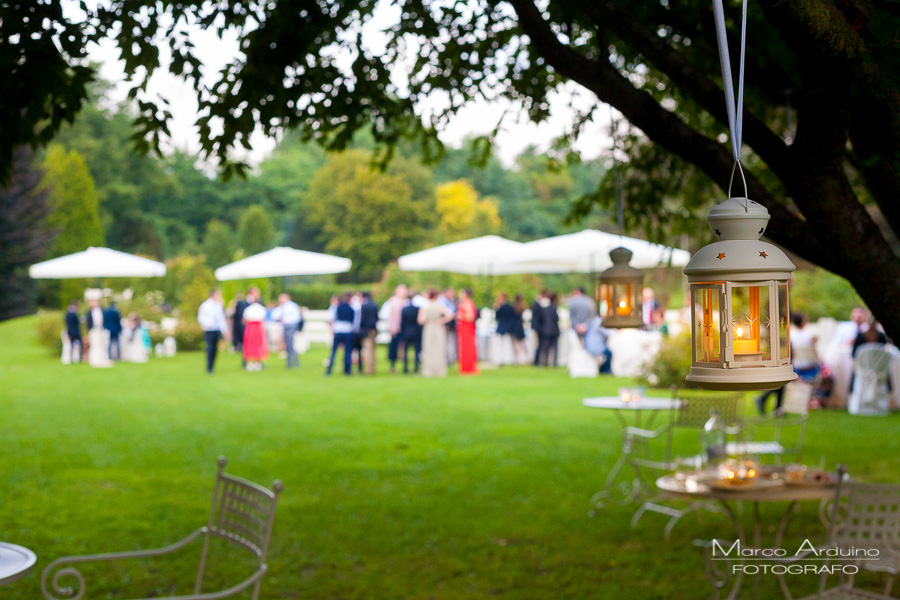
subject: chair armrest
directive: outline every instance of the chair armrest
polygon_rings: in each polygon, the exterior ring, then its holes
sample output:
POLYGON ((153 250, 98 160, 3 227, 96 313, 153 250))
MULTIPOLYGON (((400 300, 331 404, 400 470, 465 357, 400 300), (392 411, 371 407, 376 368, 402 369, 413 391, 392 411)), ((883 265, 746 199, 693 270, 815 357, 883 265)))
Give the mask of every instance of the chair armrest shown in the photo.
POLYGON ((41 581, 41 590, 45 598, 49 600, 61 600, 66 598, 79 599, 85 594, 85 584, 84 579, 80 572, 74 567, 59 567, 72 564, 136 558, 144 558, 165 555, 183 548, 207 531, 206 526, 196 530, 183 539, 163 548, 134 551, 63 557, 55 560, 43 570, 41 581), (65 577, 73 577, 78 583, 77 591, 71 587, 61 586, 59 580, 65 577), (52 589, 52 593, 48 589, 48 579, 52 589))

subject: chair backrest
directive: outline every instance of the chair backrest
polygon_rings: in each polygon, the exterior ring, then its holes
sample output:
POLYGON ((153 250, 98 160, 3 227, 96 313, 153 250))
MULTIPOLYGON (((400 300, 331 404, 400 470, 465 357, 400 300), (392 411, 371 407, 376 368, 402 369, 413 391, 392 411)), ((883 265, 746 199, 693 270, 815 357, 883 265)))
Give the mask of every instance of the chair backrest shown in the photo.
POLYGON ((868 371, 876 373, 879 378, 887 377, 891 356, 885 349, 884 344, 870 343, 862 345, 858 348, 854 363, 854 369, 860 372, 868 371))
POLYGON ((802 381, 796 380, 786 385, 785 390, 782 407, 782 413, 804 415, 808 415, 809 405, 813 391, 813 384, 802 381))
POLYGON ((282 490, 282 483, 276 479, 271 490, 249 481, 223 472, 227 462, 224 457, 220 457, 215 491, 212 502, 208 526, 208 535, 212 535, 241 546, 255 553, 262 565, 265 561, 279 495, 282 490))
POLYGON ((843 480, 844 472, 843 468, 839 468, 834 502, 832 509, 829 538, 830 543, 842 549, 855 549, 878 550, 880 560, 862 564, 873 570, 896 570, 898 552, 900 552, 900 484, 870 484, 843 480))
POLYGON ((744 399, 743 393, 716 394, 716 395, 693 393, 679 390, 674 392, 673 397, 681 402, 675 422, 675 427, 700 428, 709 420, 714 410, 718 413, 719 417, 726 426, 734 426, 740 421, 744 399))

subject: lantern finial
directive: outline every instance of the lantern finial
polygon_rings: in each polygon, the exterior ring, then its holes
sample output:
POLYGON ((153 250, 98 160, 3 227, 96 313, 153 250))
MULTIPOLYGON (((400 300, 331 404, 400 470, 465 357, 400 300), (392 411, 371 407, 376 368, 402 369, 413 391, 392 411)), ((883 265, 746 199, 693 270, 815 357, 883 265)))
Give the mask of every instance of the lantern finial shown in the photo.
POLYGON ((711 230, 719 240, 758 240, 764 232, 770 217, 768 210, 760 204, 754 201, 741 198, 731 198, 711 208, 707 218, 711 230))

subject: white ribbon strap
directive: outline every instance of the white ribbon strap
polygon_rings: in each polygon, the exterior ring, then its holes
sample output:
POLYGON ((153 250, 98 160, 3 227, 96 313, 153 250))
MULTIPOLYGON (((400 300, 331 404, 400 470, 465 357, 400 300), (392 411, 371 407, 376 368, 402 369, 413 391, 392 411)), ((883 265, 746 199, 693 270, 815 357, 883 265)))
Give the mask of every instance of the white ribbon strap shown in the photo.
POLYGON ((742 141, 743 90, 746 38, 747 6, 747 0, 742 0, 742 15, 740 61, 737 102, 735 104, 731 64, 726 33, 723 0, 713 0, 713 6, 720 61, 726 98, 726 106, 730 132, 733 155, 736 162, 740 163, 740 152, 742 141))

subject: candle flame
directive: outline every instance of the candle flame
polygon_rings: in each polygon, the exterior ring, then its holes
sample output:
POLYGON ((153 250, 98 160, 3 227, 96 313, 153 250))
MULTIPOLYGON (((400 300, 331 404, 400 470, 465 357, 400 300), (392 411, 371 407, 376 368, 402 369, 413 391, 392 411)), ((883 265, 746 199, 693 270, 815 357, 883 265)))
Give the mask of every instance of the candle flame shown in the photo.
POLYGON ((749 469, 747 473, 748 478, 752 478, 756 476, 756 471, 753 469, 749 469))
POLYGON ((621 300, 619 304, 619 307, 624 309, 625 308, 627 307, 627 303, 626 300, 621 300))
POLYGON ((726 475, 727 478, 730 479, 734 479, 735 475, 735 473, 733 470, 729 470, 726 475))
POLYGON ((742 339, 743 331, 744 330, 740 327, 737 327, 735 331, 736 335, 736 339, 742 339))

